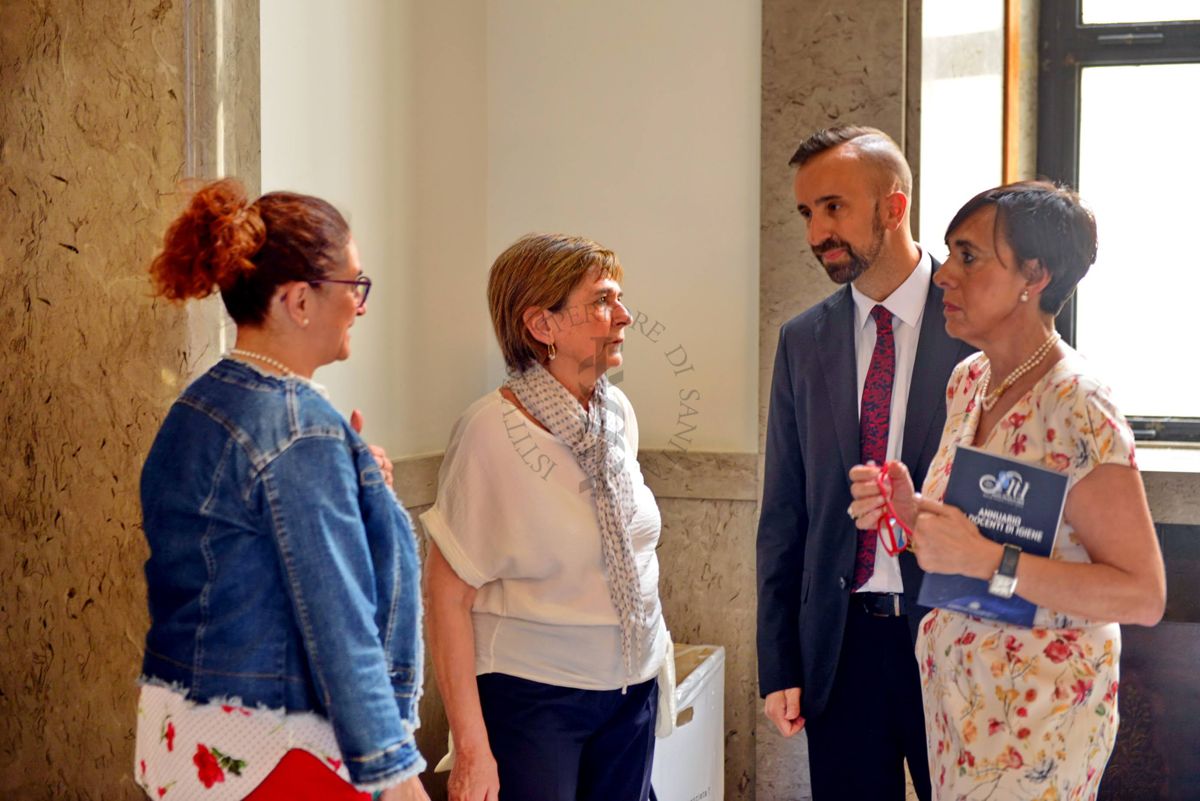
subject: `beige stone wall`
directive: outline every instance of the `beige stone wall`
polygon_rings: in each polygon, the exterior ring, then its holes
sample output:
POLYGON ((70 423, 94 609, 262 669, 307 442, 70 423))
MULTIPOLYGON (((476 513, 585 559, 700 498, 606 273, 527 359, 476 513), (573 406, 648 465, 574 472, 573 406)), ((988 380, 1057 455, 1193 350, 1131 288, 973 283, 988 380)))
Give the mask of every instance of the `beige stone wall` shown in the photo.
MULTIPOLYGON (((726 650, 725 701, 725 798, 729 801, 752 801, 755 797, 755 732, 758 708, 755 644, 755 550, 756 503, 752 494, 749 500, 681 498, 658 498, 663 520, 662 541, 658 552, 660 563, 660 591, 665 618, 675 642, 722 645, 726 650)), ((746 455, 746 461, 753 463, 753 456, 746 455)))
POLYGON ((178 1, 137 0, 79 3, 66 0, 3 0, 0 41, 0 351, 5 355, 0 404, 4 425, 0 459, 0 730, 0 799, 132 799, 139 796, 131 771, 136 688, 146 617, 142 563, 145 556, 137 494, 141 462, 182 374, 189 372, 182 314, 150 299, 145 267, 177 202, 171 195, 182 164, 182 17, 178 1))

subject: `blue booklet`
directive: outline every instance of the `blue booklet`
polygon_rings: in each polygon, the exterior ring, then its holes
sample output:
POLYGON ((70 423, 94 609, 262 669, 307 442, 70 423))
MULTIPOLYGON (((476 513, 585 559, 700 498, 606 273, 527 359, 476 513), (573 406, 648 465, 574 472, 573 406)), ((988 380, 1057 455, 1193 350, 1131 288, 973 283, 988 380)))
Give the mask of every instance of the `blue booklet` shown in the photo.
MULTIPOLYGON (((983 535, 996 542, 1016 544, 1025 553, 1048 557, 1051 553, 1065 504, 1068 476, 1033 464, 991 454, 969 446, 958 445, 944 498, 945 503, 961 509, 979 528, 983 535)), ((986 581, 959 575, 926 573, 917 601, 923 606, 945 608, 980 618, 997 620, 1028 627, 1033 625, 1036 607, 1017 593, 1006 599, 989 594, 986 581)))

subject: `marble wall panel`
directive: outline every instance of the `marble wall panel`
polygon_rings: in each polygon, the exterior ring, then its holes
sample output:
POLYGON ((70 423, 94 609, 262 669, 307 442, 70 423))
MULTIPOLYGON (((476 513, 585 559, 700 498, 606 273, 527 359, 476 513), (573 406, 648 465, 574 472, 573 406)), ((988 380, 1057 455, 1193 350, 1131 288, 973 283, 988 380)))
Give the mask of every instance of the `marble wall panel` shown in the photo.
POLYGON ((1142 476, 1153 520, 1157 523, 1191 525, 1200 524, 1200 472, 1143 472, 1142 476))
POLYGON ((1014 180, 1031 180, 1037 178, 1037 104, 1039 59, 1038 44, 1040 3, 1029 0, 1011 0, 1018 16, 1017 29, 1018 42, 1017 117, 1016 129, 1017 141, 1017 160, 1014 180))
MULTIPOLYGON (((921 168, 920 158, 921 144, 920 128, 922 93, 922 53, 923 47, 922 30, 923 0, 906 0, 906 40, 904 54, 906 73, 904 92, 904 139, 900 141, 913 175, 914 186, 919 187, 921 168)), ((910 215, 912 229, 918 232, 920 224, 920 195, 913 197, 910 215)))
POLYGON ((428 455, 409 457, 393 461, 394 477, 394 486, 396 494, 415 519, 418 512, 413 510, 418 509, 422 512, 436 500, 438 476, 443 457, 442 452, 428 455))
POLYGON ((665 617, 675 642, 722 645, 726 652, 725 715, 725 797, 731 801, 749 801, 755 798, 755 730, 758 708, 755 643, 754 537, 757 507, 754 501, 742 501, 659 498, 663 521, 663 534, 658 553, 660 564, 660 590, 665 617))
POLYGON ((244 184, 250 198, 259 194, 261 183, 261 149, 260 24, 258 0, 223 0, 219 3, 195 2, 185 4, 185 56, 189 80, 184 87, 186 120, 185 151, 186 171, 189 176, 207 178, 234 176, 244 184))
POLYGON ((714 500, 739 500, 758 501, 757 454, 736 453, 682 452, 669 448, 661 450, 643 450, 639 455, 639 463, 646 481, 658 498, 684 498, 714 500))
POLYGON ((146 615, 137 484, 142 461, 160 421, 190 367, 183 313, 151 300, 146 267, 179 200, 171 195, 183 165, 183 42, 180 4, 165 0, 129 0, 84 4, 67 0, 9 0, 3 4, 0 44, 0 348, 5 357, 0 402, 4 433, 0 445, 0 672, 0 799, 135 799, 142 794, 132 781, 132 748, 138 676, 146 615))

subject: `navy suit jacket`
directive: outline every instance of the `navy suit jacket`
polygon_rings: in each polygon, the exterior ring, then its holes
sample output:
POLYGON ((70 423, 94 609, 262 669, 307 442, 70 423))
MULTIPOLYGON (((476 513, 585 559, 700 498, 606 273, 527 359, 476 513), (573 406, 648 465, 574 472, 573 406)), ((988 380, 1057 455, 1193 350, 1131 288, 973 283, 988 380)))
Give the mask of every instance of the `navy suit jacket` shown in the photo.
MULTIPOLYGON (((845 628, 856 549, 856 529, 846 510, 851 501, 848 470, 859 462, 859 429, 853 300, 849 284, 788 322, 781 329, 772 382, 766 444, 763 496, 757 543, 758 624, 757 636, 760 694, 793 687, 802 688, 801 713, 808 718, 818 716, 825 707, 833 682, 845 628)), ((931 283, 922 319, 907 405, 901 455, 919 489, 940 441, 945 419, 945 391, 953 367, 974 349, 945 333, 941 290, 931 283)), ((915 642, 917 625, 927 610, 914 604, 924 574, 911 552, 899 556, 909 620, 915 642)))

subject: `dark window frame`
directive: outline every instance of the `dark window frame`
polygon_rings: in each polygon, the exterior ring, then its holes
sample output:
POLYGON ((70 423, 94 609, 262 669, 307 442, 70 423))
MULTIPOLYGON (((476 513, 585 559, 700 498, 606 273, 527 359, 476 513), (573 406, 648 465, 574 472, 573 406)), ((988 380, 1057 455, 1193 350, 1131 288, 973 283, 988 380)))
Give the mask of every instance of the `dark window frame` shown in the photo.
MULTIPOLYGON (((1184 63, 1200 63, 1200 21, 1103 24, 1083 25, 1082 20, 1082 0, 1040 0, 1039 43, 1037 173, 1052 180, 1078 187, 1079 171, 1080 96, 1082 68, 1096 66, 1141 65, 1184 63)), ((1129 417, 1137 440, 1200 442, 1200 418, 1172 417, 1129 417)), ((1073 346, 1076 340, 1076 299, 1074 295, 1056 319, 1056 327, 1065 340, 1073 346)))

